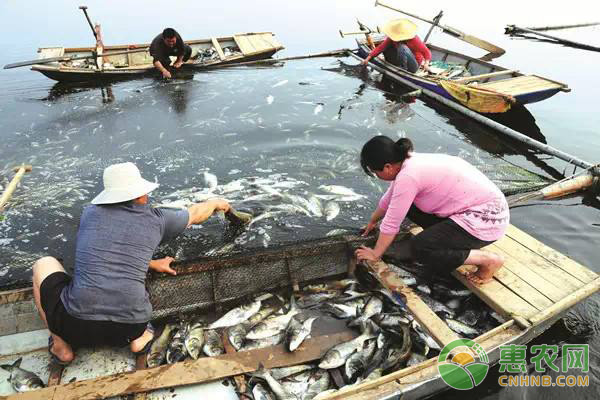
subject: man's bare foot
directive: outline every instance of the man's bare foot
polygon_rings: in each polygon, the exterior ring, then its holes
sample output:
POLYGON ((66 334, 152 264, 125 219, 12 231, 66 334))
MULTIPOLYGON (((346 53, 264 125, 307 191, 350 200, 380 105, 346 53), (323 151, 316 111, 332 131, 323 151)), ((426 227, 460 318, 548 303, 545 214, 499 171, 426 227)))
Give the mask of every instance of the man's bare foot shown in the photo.
POLYGON ((137 353, 143 350, 146 345, 152 340, 154 336, 153 332, 152 332, 147 329, 146 329, 142 335, 130 343, 130 349, 133 353, 137 353))
POLYGON ((70 345, 63 340, 63 339, 56 335, 52 334, 52 341, 49 350, 53 355, 61 361, 65 363, 70 363, 74 358, 74 353, 70 345))

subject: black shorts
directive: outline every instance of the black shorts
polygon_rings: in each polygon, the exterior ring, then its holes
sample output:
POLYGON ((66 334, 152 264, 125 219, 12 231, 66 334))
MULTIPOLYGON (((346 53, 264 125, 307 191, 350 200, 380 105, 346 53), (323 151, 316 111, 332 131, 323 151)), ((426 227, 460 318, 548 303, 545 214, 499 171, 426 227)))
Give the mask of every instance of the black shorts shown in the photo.
POLYGON ((122 323, 110 321, 83 320, 72 316, 67 312, 60 297, 63 289, 71 281, 71 277, 63 272, 54 272, 43 280, 40 287, 41 304, 46 316, 49 330, 63 339, 73 347, 106 345, 113 346, 124 346, 142 335, 146 328, 147 323, 122 323))
POLYGON ((471 250, 478 249, 493 243, 495 241, 484 241, 470 234, 450 218, 441 218, 431 214, 424 213, 413 204, 409 210, 407 216, 410 220, 422 227, 423 231, 410 240, 411 252, 413 259, 441 273, 449 273, 464 264, 471 250))

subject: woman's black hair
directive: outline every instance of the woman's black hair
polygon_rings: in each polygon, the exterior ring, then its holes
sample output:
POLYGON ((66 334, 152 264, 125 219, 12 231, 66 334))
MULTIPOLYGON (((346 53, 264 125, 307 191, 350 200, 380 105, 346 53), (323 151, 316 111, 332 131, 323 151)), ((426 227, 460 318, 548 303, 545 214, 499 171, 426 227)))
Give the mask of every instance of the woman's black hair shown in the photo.
POLYGON ((402 138, 395 142, 390 138, 386 136, 376 136, 365 143, 361 151, 361 165, 366 174, 372 176, 372 171, 382 171, 385 164, 402 162, 409 157, 409 152, 413 151, 413 145, 410 139, 402 138))

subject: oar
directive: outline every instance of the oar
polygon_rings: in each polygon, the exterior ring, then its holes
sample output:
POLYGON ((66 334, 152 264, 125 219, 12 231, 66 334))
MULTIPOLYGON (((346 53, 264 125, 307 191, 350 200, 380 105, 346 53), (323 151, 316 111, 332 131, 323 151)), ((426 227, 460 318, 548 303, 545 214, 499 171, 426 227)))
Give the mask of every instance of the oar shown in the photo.
MULTIPOLYGON (((444 32, 466 42, 495 54, 501 55, 505 53, 505 50, 477 37, 466 34, 454 28, 439 24, 437 24, 444 32)), ((378 0, 375 1, 375 6, 379 5, 392 10, 409 16, 431 24, 435 24, 435 21, 430 20, 407 12, 388 5, 378 0)))
POLYGON ((94 36, 96 40, 98 40, 98 36, 94 27, 88 15, 87 10, 88 7, 86 6, 79 6, 79 10, 80 8, 83 12, 91 29, 94 36))
POLYGON ((22 177, 26 172, 30 172, 32 169, 32 165, 23 165, 13 168, 16 174, 11 181, 0 198, 0 211, 3 211, 5 204, 9 201, 11 197, 22 177))
MULTIPOLYGON (((49 58, 32 60, 8 64, 3 67, 4 69, 8 69, 31 65, 44 64, 55 62, 60 62, 93 58, 100 57, 99 55, 94 52, 90 55, 72 56, 65 56, 49 58)), ((132 53, 148 51, 147 47, 142 48, 124 51, 117 52, 107 53, 102 54, 101 57, 105 57, 109 57, 115 55, 129 54, 132 53)))

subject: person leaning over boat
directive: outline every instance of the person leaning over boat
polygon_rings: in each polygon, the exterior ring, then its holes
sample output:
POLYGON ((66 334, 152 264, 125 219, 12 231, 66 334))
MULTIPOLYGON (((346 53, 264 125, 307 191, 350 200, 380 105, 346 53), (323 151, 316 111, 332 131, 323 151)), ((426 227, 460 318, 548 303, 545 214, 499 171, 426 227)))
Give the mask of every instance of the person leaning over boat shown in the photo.
POLYGON ((417 26, 407 19, 397 19, 389 22, 384 25, 382 29, 386 36, 386 39, 374 49, 372 50, 362 63, 365 65, 373 58, 383 52, 386 61, 415 74, 421 66, 424 70, 428 70, 431 57, 431 52, 416 34, 417 26))
POLYGON ((162 33, 161 33, 154 38, 150 46, 149 52, 153 59, 153 63, 156 69, 161 73, 163 77, 168 79, 171 78, 171 73, 168 68, 172 67, 176 69, 180 68, 182 64, 190 59, 192 51, 191 47, 185 44, 179 34, 172 28, 165 28, 162 33), (170 56, 178 57, 172 66, 170 56))
POLYGON ((111 164, 103 173, 104 189, 82 213, 77 238, 74 274, 72 278, 67 274, 58 260, 52 257, 41 258, 33 265, 33 287, 35 302, 41 317, 51 332, 48 350, 55 361, 62 364, 70 362, 74 358, 73 347, 106 345, 121 346, 128 344, 133 353, 147 352, 153 339, 153 328, 149 325, 152 309, 145 287, 145 280, 148 268, 155 271, 175 275, 176 271, 169 267, 174 258, 151 259, 158 245, 181 234, 186 227, 206 221, 215 211, 227 211, 231 208, 225 200, 215 199, 193 205, 186 210, 173 210, 150 207, 148 194, 159 185, 142 178, 138 169, 133 163, 111 164))
POLYGON ((357 258, 375 261, 379 259, 393 241, 405 217, 422 227, 423 231, 409 240, 411 258, 432 269, 432 272, 450 272, 464 264, 473 265, 478 268, 476 272, 468 274, 467 278, 474 284, 481 284, 491 281, 494 274, 504 263, 503 256, 481 249, 502 237, 509 223, 509 209, 505 197, 498 187, 474 166, 458 157, 442 154, 414 153, 412 142, 404 137, 396 142, 385 136, 377 136, 368 141, 363 147, 361 153, 361 165, 366 173, 391 182, 390 186, 379 202, 365 230, 365 235, 374 229, 380 220, 379 236, 374 249, 363 247, 356 251, 357 258))

